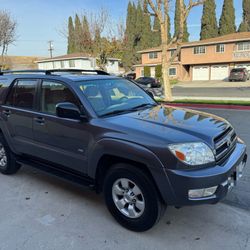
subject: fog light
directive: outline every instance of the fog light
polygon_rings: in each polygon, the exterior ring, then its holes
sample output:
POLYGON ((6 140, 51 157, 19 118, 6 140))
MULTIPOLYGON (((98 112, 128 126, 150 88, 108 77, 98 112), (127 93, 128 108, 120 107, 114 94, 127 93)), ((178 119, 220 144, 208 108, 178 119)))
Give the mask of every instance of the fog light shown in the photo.
POLYGON ((218 186, 215 186, 213 187, 202 189, 189 190, 188 194, 191 199, 197 198, 201 198, 208 197, 214 195, 216 191, 218 186))

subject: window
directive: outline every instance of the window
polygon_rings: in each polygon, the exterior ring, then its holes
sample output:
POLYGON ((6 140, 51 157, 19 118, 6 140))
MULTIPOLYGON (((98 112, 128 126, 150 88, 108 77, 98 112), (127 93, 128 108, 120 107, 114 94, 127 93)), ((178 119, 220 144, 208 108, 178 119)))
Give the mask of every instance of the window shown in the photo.
POLYGON ((65 67, 65 65, 64 61, 60 61, 60 65, 63 70, 65 67))
POLYGON ((29 109, 34 109, 34 105, 36 88, 37 80, 17 80, 11 91, 9 96, 8 97, 6 104, 12 106, 20 108, 29 109))
POLYGON ((75 67, 75 60, 69 60, 69 67, 71 68, 75 67))
POLYGON ((152 52, 150 53, 149 54, 149 59, 154 59, 158 58, 158 53, 156 52, 152 52))
POLYGON ((238 51, 246 51, 250 50, 250 42, 242 42, 237 44, 238 51))
POLYGON ((100 80, 77 82, 77 83, 82 93, 87 99, 97 114, 97 115, 101 116, 109 114, 113 115, 125 112, 130 113, 133 108, 143 105, 154 105, 155 103, 144 91, 135 84, 125 79, 119 78, 121 79, 114 79, 100 80))
POLYGON ((72 93, 69 88, 62 84, 57 82, 47 81, 43 81, 42 85, 41 100, 41 112, 43 112, 55 115, 56 113, 56 106, 58 103, 65 102, 70 102, 76 105, 78 105, 78 101, 72 93))
POLYGON ((224 53, 225 51, 225 45, 223 44, 220 44, 216 45, 216 52, 219 53, 224 53))
POLYGON ((176 50, 171 50, 170 53, 171 58, 174 54, 176 52, 174 51, 176 50))
POLYGON ((176 76, 176 72, 177 72, 176 68, 169 68, 169 76, 176 76))
POLYGON ((205 54, 206 52, 206 47, 204 46, 196 46, 198 47, 194 47, 194 54, 205 54))

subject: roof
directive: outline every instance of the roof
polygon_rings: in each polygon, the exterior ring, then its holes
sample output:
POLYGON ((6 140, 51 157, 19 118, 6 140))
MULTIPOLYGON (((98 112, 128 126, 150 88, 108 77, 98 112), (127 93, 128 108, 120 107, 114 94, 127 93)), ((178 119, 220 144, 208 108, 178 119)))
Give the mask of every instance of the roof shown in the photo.
POLYGON ((16 74, 0 75, 0 78, 3 79, 3 78, 6 79, 25 78, 33 78, 48 79, 46 78, 57 80, 63 79, 67 80, 66 79, 70 80, 74 82, 82 81, 95 80, 101 80, 116 79, 120 77, 109 75, 86 75, 66 74, 59 75, 59 74, 46 75, 37 73, 37 74, 34 73, 30 74, 26 73, 28 74, 16 74))
MULTIPOLYGON (((237 32, 239 33, 234 33, 218 37, 214 38, 207 39, 198 41, 195 41, 181 44, 182 48, 189 47, 197 46, 202 45, 206 45, 222 43, 238 42, 243 41, 250 41, 250 32, 237 32)), ((150 48, 145 50, 139 51, 137 52, 142 54, 144 54, 142 53, 155 52, 159 52, 162 50, 161 47, 153 47, 155 48, 150 48)), ((169 49, 169 50, 177 48, 176 47, 176 45, 172 45, 169 49)))
MULTIPOLYGON (((69 54, 55 57, 51 58, 46 58, 35 62, 38 62, 36 63, 46 62, 59 61, 63 60, 78 59, 82 59, 97 58, 92 55, 87 53, 71 53, 73 54, 69 54)), ((108 60, 115 60, 120 61, 120 59, 114 58, 108 58, 108 60)))

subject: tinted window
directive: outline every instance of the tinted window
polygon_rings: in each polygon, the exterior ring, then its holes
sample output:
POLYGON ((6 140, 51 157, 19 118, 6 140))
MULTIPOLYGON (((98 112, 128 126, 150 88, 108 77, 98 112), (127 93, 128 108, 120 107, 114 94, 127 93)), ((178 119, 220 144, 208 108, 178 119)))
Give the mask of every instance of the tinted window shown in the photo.
POLYGON ((37 81, 38 80, 19 80, 17 81, 16 81, 11 91, 9 96, 8 96, 6 104, 12 106, 20 108, 31 109, 35 108, 34 107, 35 96, 35 92, 37 81))
POLYGON ((74 105, 78 105, 78 101, 77 100, 68 87, 60 83, 51 81, 43 81, 42 85, 41 98, 41 111, 47 113, 52 114, 56 114, 56 105, 59 103, 66 102, 70 102, 76 104, 74 105))
POLYGON ((0 104, 4 104, 3 103, 5 100, 6 95, 8 91, 8 88, 10 84, 10 83, 11 82, 6 79, 0 77, 0 104))

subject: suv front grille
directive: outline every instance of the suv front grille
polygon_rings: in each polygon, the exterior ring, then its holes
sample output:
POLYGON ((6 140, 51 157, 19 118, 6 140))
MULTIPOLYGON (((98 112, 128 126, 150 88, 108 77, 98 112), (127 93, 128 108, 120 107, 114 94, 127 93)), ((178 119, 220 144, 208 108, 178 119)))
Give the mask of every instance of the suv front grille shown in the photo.
POLYGON ((214 142, 216 155, 216 161, 217 163, 221 163, 227 159, 231 154, 234 149, 235 149, 237 141, 237 136, 234 129, 230 126, 222 133, 218 136, 214 138, 214 142))

